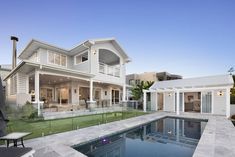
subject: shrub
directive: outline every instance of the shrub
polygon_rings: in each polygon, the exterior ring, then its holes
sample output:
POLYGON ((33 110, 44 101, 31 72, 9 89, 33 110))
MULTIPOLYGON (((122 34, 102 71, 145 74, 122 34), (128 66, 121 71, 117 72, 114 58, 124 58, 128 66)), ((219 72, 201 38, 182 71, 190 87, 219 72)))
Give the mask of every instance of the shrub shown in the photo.
POLYGON ((231 104, 235 104, 235 96, 233 95, 231 95, 230 98, 230 102, 231 104))
POLYGON ((32 103, 31 103, 27 101, 23 107, 22 108, 22 118, 25 119, 29 118, 31 114, 35 112, 37 110, 33 107, 32 103))

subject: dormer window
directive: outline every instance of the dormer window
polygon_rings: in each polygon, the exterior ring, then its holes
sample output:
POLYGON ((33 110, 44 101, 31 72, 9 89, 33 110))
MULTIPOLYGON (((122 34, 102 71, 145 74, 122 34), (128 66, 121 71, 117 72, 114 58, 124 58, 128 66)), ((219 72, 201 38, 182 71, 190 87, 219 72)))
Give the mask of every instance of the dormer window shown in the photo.
POLYGON ((75 65, 79 64, 83 62, 86 62, 88 59, 88 52, 85 52, 81 54, 75 56, 75 65))
POLYGON ((66 66, 67 64, 67 59, 66 55, 61 54, 50 51, 48 53, 48 63, 62 66, 66 66))

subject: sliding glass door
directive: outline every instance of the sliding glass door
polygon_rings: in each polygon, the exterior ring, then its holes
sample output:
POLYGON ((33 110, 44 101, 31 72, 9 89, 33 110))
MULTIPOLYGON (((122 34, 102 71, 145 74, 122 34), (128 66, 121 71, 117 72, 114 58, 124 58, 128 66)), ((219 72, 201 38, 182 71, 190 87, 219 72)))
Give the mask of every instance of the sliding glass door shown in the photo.
MULTIPOLYGON (((179 93, 179 111, 183 111, 184 99, 184 94, 183 93, 179 93)), ((175 92, 175 112, 177 109, 177 104, 176 106, 177 101, 177 97, 175 92)))
POLYGON ((212 111, 212 92, 202 92, 202 113, 211 113, 212 111))

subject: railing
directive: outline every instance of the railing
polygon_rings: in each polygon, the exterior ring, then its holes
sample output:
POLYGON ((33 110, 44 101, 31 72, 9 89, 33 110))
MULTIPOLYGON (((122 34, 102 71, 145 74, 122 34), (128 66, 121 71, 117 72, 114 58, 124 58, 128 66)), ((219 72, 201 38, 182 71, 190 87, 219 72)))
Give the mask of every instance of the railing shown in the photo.
POLYGON ((102 63, 99 63, 99 72, 103 74, 112 75, 110 76, 120 77, 120 67, 112 66, 102 63))

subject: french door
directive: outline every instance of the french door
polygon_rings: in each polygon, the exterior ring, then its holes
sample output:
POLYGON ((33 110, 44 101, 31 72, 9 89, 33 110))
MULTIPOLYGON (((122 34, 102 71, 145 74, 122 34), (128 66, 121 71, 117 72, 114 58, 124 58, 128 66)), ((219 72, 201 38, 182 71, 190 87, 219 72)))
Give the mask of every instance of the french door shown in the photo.
POLYGON ((119 90, 112 90, 112 104, 118 104, 119 103, 119 99, 120 93, 119 95, 119 90))

